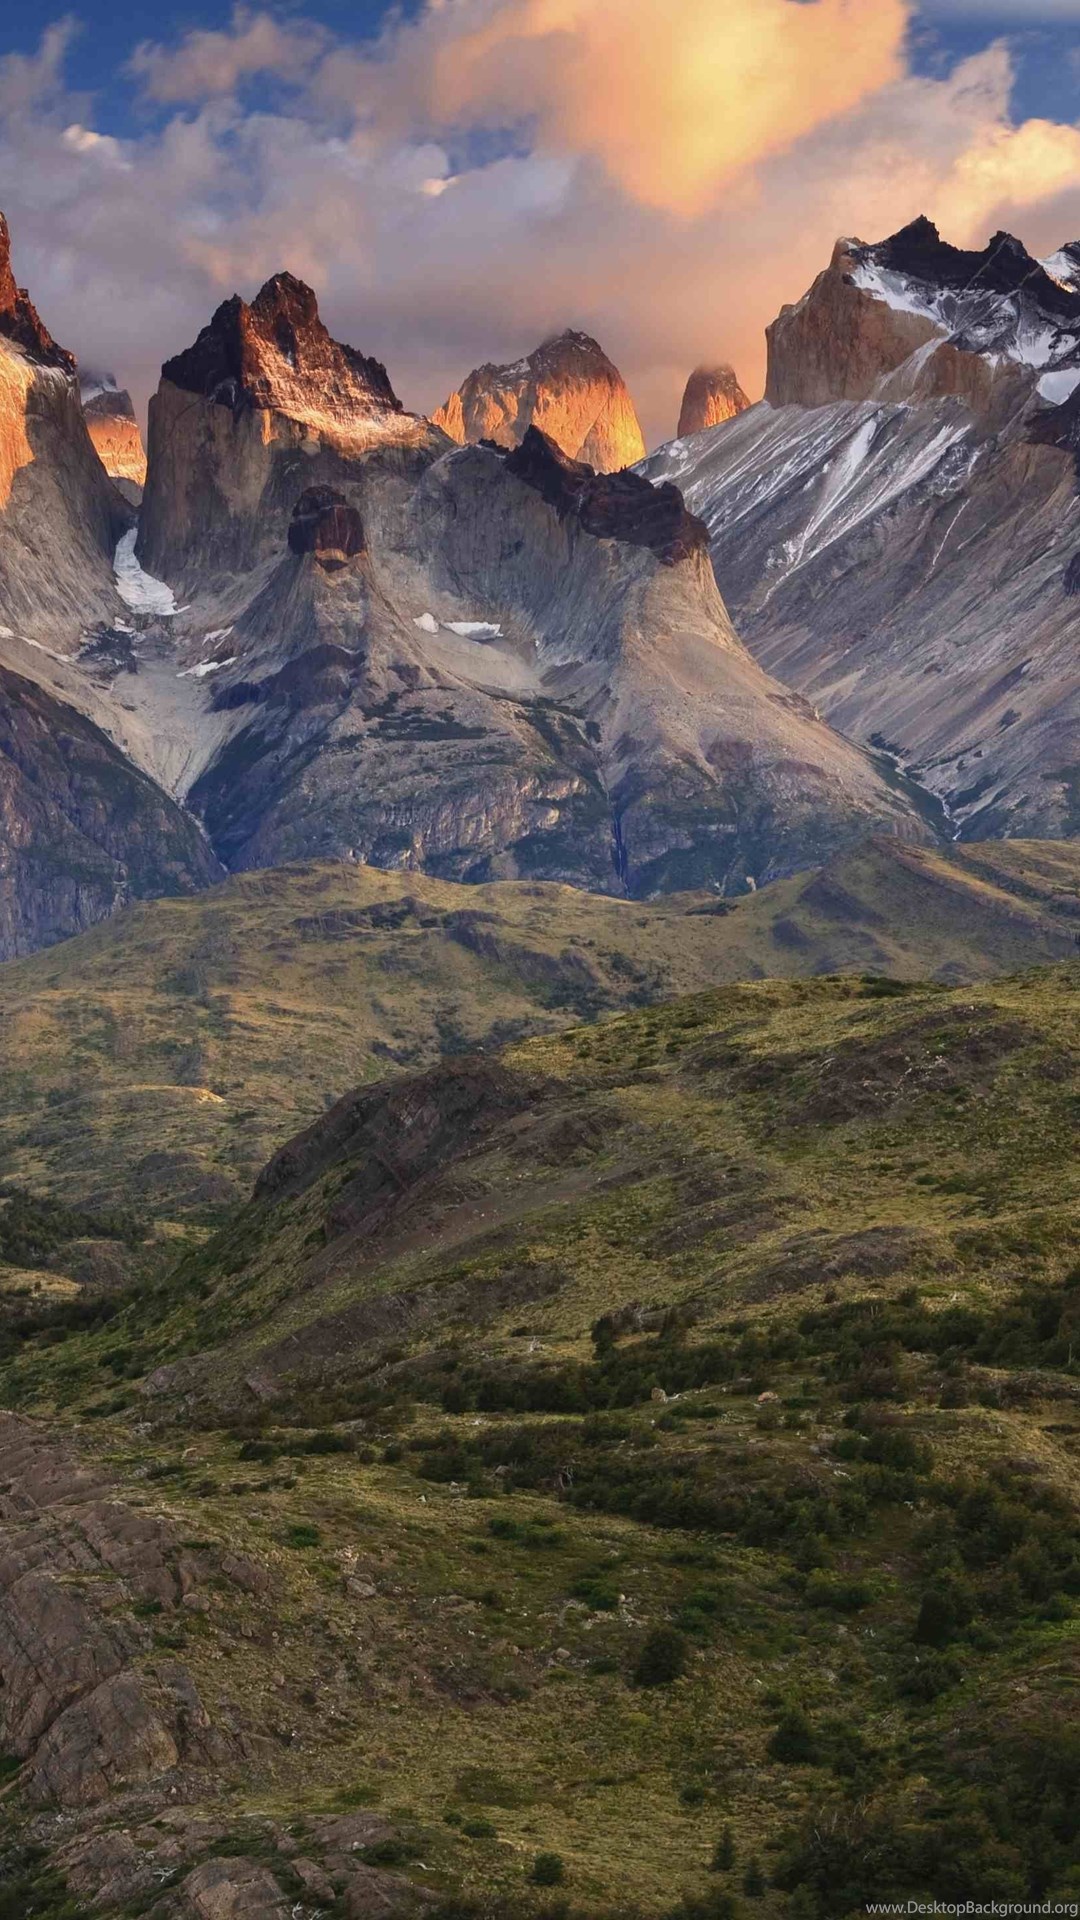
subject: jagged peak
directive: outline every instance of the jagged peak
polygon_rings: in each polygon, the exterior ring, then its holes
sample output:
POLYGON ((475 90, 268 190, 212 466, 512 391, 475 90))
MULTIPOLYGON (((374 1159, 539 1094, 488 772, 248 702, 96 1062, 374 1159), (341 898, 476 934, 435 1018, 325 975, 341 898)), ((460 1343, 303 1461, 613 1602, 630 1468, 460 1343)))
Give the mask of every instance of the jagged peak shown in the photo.
POLYGON ((57 368, 67 373, 74 373, 76 365, 75 357, 56 342, 38 314, 26 290, 17 286, 11 266, 10 249, 10 230, 5 216, 0 212, 0 334, 11 340, 30 357, 43 365, 57 368))
POLYGON ((878 383, 912 359, 913 374, 927 394, 954 393, 978 409, 1003 418, 1037 386, 1040 399, 1060 399, 1074 371, 1080 380, 1080 261, 1057 259, 1068 270, 1052 273, 1012 234, 998 229, 981 249, 961 249, 944 240, 932 220, 922 214, 882 241, 869 244, 855 237, 838 240, 829 267, 795 306, 785 308, 769 330, 769 369, 766 396, 773 404, 818 405, 841 399, 866 399, 878 390, 878 383), (938 345, 953 349, 951 359, 938 356, 938 345))
POLYGON ((319 391, 325 413, 339 410, 345 418, 403 411, 382 363, 332 339, 320 317, 315 290, 285 269, 269 277, 249 305, 238 293, 220 304, 191 347, 164 363, 161 377, 176 386, 239 410, 248 405, 306 418, 312 389, 319 391))
POLYGON ((618 470, 644 457, 644 441, 630 395, 617 368, 593 336, 572 327, 551 335, 522 359, 501 365, 486 363, 474 369, 434 415, 432 421, 460 444, 492 439, 504 446, 519 446, 527 428, 535 422, 571 457, 585 460, 606 471, 618 470))

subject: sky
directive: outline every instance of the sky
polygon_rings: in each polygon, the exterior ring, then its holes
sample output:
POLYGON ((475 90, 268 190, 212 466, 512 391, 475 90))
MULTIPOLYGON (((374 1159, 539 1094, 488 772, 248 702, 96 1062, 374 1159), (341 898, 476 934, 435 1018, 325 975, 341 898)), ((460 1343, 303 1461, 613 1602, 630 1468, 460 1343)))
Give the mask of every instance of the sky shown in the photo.
POLYGON ((841 234, 876 240, 923 212, 956 244, 977 245, 1005 226, 1041 253, 1080 235, 1080 0, 402 0, 296 0, 264 7, 203 0, 147 8, 134 0, 77 0, 55 13, 41 0, 6 0, 0 19, 0 206, 11 221, 14 267, 54 333, 86 366, 114 371, 144 408, 163 358, 188 344, 219 301, 285 267, 313 283, 332 332, 385 361, 405 405, 429 411, 480 361, 514 359, 565 325, 594 332, 628 378, 651 445, 671 436, 686 375, 696 363, 730 361, 753 397, 762 390, 765 327, 783 302, 800 298, 841 234))

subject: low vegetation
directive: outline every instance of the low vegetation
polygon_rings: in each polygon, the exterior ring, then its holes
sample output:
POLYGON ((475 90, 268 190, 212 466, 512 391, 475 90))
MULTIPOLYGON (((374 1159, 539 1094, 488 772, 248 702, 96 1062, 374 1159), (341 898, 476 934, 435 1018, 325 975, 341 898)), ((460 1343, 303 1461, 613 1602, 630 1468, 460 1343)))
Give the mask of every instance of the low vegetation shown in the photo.
MULTIPOLYGON (((1080 1740, 1073 1725, 1080 1609, 1080 1226, 1078 971, 1070 964, 961 990, 855 976, 736 984, 518 1043, 489 1064, 456 1058, 408 1083, 388 1082, 329 1119, 267 1171, 251 1203, 163 1271, 106 1295, 109 1306, 21 1299, 8 1317, 0 1374, 4 1402, 80 1439, 142 1513, 167 1515, 192 1551, 238 1554, 267 1574, 267 1593, 220 1587, 205 1610, 143 1611, 149 1659, 183 1659, 211 1713, 239 1712, 260 1739, 254 1764, 222 1764, 203 1788, 219 1818, 318 1823, 344 1808, 378 1808, 395 1829, 369 1861, 433 1891, 441 1920, 781 1920, 853 1920, 872 1900, 1073 1900, 1080 1896, 1080 1740)), ((18 1778, 3 1804, 22 1820, 18 1778)))

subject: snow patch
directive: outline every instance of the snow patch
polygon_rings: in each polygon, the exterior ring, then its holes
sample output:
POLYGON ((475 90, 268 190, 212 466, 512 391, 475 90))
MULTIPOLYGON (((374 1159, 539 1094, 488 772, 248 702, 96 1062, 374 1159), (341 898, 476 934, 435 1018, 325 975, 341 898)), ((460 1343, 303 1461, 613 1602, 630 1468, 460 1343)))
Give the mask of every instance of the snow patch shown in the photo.
POLYGON ((1068 291, 1080 291, 1080 258, 1063 247, 1044 259, 1040 263, 1046 273, 1060 286, 1068 291))
POLYGON ((1080 382, 1080 368, 1076 366, 1043 373, 1037 384, 1037 391, 1040 397, 1054 405, 1058 405, 1069 398, 1080 382))
POLYGON ((147 574, 140 565, 135 554, 137 528, 133 528, 123 535, 117 546, 114 557, 114 568, 117 590, 127 606, 134 612, 160 616, 173 616, 178 610, 174 594, 165 583, 147 574))
POLYGON ((463 622, 444 622, 443 627, 461 637, 477 639, 502 638, 502 627, 498 624, 481 621, 465 621, 463 622))
POLYGON ((429 611, 414 619, 414 625, 423 631, 432 634, 438 633, 439 623, 429 611))
POLYGON ((233 656, 222 660, 212 660, 198 663, 187 669, 181 671, 176 677, 181 678, 188 677, 203 678, 225 667, 234 664, 238 656, 233 656))

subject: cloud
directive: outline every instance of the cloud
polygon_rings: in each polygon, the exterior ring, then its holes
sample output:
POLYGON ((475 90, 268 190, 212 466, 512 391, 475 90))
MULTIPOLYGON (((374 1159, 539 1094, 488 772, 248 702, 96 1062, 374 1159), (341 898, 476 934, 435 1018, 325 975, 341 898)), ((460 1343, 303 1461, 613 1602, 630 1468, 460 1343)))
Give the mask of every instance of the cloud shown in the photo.
POLYGON ((914 75, 901 64, 892 0, 724 0, 664 0, 681 31, 664 35, 654 0, 442 0, 413 26, 393 25, 373 47, 322 41, 288 87, 249 88, 255 66, 281 55, 280 32, 308 39, 305 25, 239 13, 226 34, 193 33, 169 49, 143 50, 141 73, 160 104, 143 132, 122 138, 63 87, 64 35, 47 39, 35 60, 0 61, 0 171, 18 271, 56 335, 90 364, 112 366, 144 403, 163 358, 188 344, 219 300, 286 266, 316 285, 325 319, 338 336, 387 361, 405 404, 429 410, 481 360, 517 357, 554 329, 573 324, 597 335, 627 375, 652 442, 672 433, 683 381, 697 360, 732 359, 749 390, 761 387, 764 327, 784 301, 800 297, 842 233, 877 239, 924 211, 957 243, 980 245, 996 226, 1008 226, 1044 252, 1080 232, 1080 130, 1041 119, 1012 123, 1009 48, 995 43, 942 78, 914 75), (860 33, 876 15, 889 26, 830 93, 825 33, 860 33), (762 101, 737 114, 737 93, 748 90, 754 31, 766 27, 777 67, 762 101), (692 73, 681 51, 663 43, 686 37, 709 52, 692 73), (555 76, 581 69, 569 99, 557 97, 555 76))
POLYGON ((190 30, 172 50, 151 41, 139 44, 132 55, 128 67, 148 99, 160 103, 190 103, 232 94, 242 81, 268 75, 293 81, 312 70, 326 50, 328 37, 323 29, 311 22, 289 28, 267 14, 236 7, 229 30, 190 30))
POLYGON ((378 66, 368 65, 359 94, 364 106, 374 104, 370 83, 377 76, 378 114, 422 115, 433 130, 468 124, 529 126, 535 150, 591 156, 637 201, 688 213, 700 212, 739 174, 847 109, 901 74, 908 13, 907 0, 728 0, 681 0, 675 17, 670 0, 462 0, 430 8, 416 25, 398 31, 378 66))

